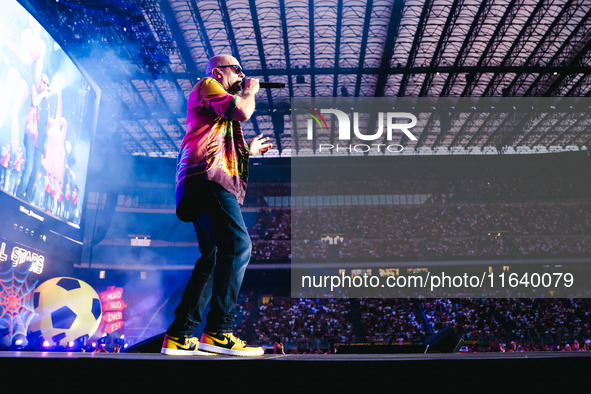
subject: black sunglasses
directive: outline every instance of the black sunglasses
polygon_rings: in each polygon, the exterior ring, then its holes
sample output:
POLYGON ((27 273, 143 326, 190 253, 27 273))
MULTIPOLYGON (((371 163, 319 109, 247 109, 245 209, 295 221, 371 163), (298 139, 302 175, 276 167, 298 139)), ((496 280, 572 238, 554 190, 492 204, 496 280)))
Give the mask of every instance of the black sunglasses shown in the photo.
POLYGON ((242 68, 238 65, 225 65, 221 66, 217 66, 217 68, 221 68, 234 67, 234 72, 238 75, 239 75, 244 72, 243 71, 242 68))

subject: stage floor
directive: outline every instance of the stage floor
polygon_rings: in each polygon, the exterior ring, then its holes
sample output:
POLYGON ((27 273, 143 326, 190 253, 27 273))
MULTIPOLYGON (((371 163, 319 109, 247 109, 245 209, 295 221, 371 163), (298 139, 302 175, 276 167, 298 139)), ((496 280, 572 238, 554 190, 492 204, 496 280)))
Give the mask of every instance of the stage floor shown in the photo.
MULTIPOLYGON (((194 379, 212 378, 231 381, 243 379, 259 381, 261 385, 274 387, 323 388, 341 389, 381 387, 387 382, 393 383, 411 382, 414 387, 429 388, 456 387, 475 383, 479 389, 498 382, 503 386, 509 382, 513 385, 523 383, 530 389, 536 387, 547 390, 554 382, 577 381, 586 381, 586 372, 591 366, 591 351, 565 352, 481 353, 375 354, 293 354, 279 355, 269 354, 259 357, 203 356, 166 356, 156 353, 140 353, 18 352, 0 351, 0 368, 3 376, 34 374, 36 380, 28 381, 27 385, 48 381, 55 376, 83 376, 89 379, 108 380, 117 379, 117 387, 140 387, 153 388, 172 376, 181 377, 185 385, 194 379)), ((154 390, 158 392, 172 392, 176 390, 154 390)))
POLYGON ((0 351, 0 360, 5 361, 9 359, 38 360, 101 360, 107 362, 116 360, 123 361, 152 361, 156 362, 167 361, 202 362, 234 362, 238 363, 255 362, 281 362, 285 361, 302 362, 351 362, 384 361, 418 362, 427 361, 476 361, 496 360, 500 361, 519 360, 550 360, 581 359, 581 361, 591 362, 591 351, 573 351, 563 352, 557 351, 539 352, 514 352, 500 353, 490 352, 468 353, 448 353, 376 354, 268 354, 258 357, 240 357, 219 355, 205 356, 172 356, 155 353, 124 353, 58 352, 22 351, 0 351))

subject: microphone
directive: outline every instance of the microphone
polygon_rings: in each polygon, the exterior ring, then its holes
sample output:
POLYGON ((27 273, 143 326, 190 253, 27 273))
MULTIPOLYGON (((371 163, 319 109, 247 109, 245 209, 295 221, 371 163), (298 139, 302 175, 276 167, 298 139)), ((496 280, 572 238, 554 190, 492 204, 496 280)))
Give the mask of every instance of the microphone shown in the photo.
POLYGON ((259 82, 260 89, 261 88, 284 88, 286 84, 280 83, 263 82, 259 82))
MULTIPOLYGON (((286 84, 280 83, 263 82, 259 82, 260 89, 261 88, 284 88, 286 84)), ((243 80, 241 86, 244 87, 244 82, 243 80)))

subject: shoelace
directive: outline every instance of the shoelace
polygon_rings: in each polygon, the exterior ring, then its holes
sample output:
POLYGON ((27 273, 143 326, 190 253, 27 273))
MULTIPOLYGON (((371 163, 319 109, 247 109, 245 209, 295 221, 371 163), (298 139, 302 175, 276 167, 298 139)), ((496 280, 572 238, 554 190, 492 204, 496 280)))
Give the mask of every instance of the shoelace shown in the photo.
POLYGON ((231 340, 232 340, 238 344, 239 344, 243 347, 247 346, 246 345, 246 341, 244 340, 242 340, 236 337, 231 333, 229 334, 227 334, 231 340))

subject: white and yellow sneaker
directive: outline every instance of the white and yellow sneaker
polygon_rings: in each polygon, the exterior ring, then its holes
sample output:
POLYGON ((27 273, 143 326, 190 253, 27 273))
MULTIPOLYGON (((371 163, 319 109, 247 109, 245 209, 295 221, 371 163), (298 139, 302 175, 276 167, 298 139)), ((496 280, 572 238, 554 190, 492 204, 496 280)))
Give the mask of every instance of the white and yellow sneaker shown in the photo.
POLYGON ((192 356, 210 356, 215 354, 213 353, 200 351, 198 350, 199 340, 195 337, 191 337, 187 338, 183 337, 174 337, 166 334, 164 338, 163 344, 161 349, 161 353, 167 355, 192 356))
POLYGON ((245 341, 235 337, 232 333, 220 333, 204 332, 198 345, 198 349, 204 351, 213 353, 237 356, 260 356, 264 354, 264 350, 262 347, 252 346, 248 346, 245 341))

